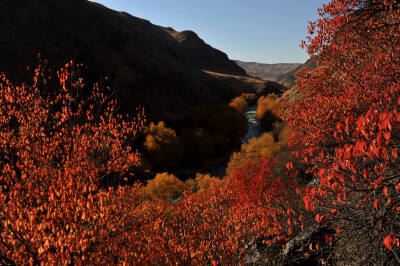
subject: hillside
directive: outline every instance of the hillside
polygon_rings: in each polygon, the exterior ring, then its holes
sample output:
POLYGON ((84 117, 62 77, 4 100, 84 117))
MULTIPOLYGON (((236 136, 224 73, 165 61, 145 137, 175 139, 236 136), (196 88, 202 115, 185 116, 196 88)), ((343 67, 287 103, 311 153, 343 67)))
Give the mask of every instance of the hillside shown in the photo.
POLYGON ((210 71, 203 71, 206 73, 214 77, 223 82, 228 86, 236 89, 238 93, 243 92, 254 92, 258 95, 266 95, 270 93, 274 93, 279 95, 286 91, 287 88, 273 81, 265 80, 257 78, 245 76, 232 75, 212 72, 210 71))
POLYGON ((27 65, 33 65, 37 63, 36 55, 39 51, 52 64, 58 66, 70 59, 83 63, 90 81, 97 81, 107 76, 112 80, 111 87, 116 89, 124 111, 133 112, 139 103, 144 107, 151 120, 164 120, 170 124, 183 119, 193 106, 202 103, 209 104, 228 101, 236 95, 236 90, 202 71, 203 69, 225 74, 246 75, 245 71, 228 58, 226 54, 208 45, 192 31, 177 32, 171 28, 154 25, 149 21, 107 8, 99 4, 85 0, 2 0, 0 4, 0 34, 2 38, 0 45, 2 53, 0 57, 0 72, 5 71, 9 76, 20 79, 27 65))
POLYGON ((249 75, 262 79, 267 80, 276 81, 278 77, 289 72, 290 72, 300 66, 302 64, 296 63, 284 63, 272 64, 268 64, 253 62, 245 62, 237 60, 236 59, 236 63, 246 71, 249 75))
POLYGON ((281 101, 285 101, 292 102, 301 99, 302 97, 299 90, 295 85, 297 80, 295 73, 305 67, 313 69, 315 69, 317 66, 314 60, 308 59, 306 63, 298 67, 290 72, 283 75, 278 78, 277 83, 288 88, 288 90, 283 93, 280 99, 281 101))
POLYGON ((288 72, 277 77, 276 82, 290 89, 295 86, 296 82, 296 80, 295 73, 301 69, 302 69, 305 67, 311 68, 315 68, 316 66, 315 62, 311 59, 308 59, 304 64, 300 65, 288 72))

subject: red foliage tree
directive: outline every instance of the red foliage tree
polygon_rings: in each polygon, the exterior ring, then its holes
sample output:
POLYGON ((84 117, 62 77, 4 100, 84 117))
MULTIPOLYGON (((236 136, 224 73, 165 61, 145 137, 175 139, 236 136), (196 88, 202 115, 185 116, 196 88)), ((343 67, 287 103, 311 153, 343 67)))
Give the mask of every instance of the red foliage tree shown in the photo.
POLYGON ((340 260, 344 260, 373 263, 384 263, 399 262, 399 248, 400 226, 397 218, 400 205, 398 164, 399 131, 400 117, 399 111, 400 74, 400 5, 398 1, 376 0, 333 0, 318 11, 321 17, 317 22, 310 23, 308 41, 302 44, 317 63, 318 67, 314 70, 306 69, 299 73, 298 85, 303 98, 288 105, 288 111, 285 118, 292 130, 291 144, 296 150, 296 154, 314 176, 314 182, 303 192, 305 207, 316 214, 315 220, 318 225, 335 225, 337 233, 335 237, 337 247, 335 256, 340 260), (382 250, 383 243, 389 250, 382 250), (358 255, 361 249, 363 256, 358 255))
POLYGON ((44 97, 40 87, 53 81, 51 77, 47 77, 40 65, 35 71, 35 76, 32 84, 13 85, 2 73, 0 77, 0 260, 2 264, 48 264, 116 263, 140 256, 141 229, 157 212, 158 206, 149 207, 140 195, 138 185, 104 188, 103 179, 120 183, 121 178, 129 178, 130 168, 139 162, 138 154, 129 146, 131 138, 135 136, 142 120, 123 121, 115 112, 116 102, 102 94, 96 85, 89 98, 81 100, 73 95, 84 86, 82 79, 72 79, 70 70, 73 66, 71 61, 58 74, 58 86, 54 88, 56 97, 44 97), (123 249, 126 242, 131 244, 123 249))
POLYGON ((183 265, 216 264, 234 264, 240 261, 244 262, 243 251, 246 244, 257 237, 263 238, 266 243, 284 243, 288 239, 287 224, 288 213, 286 207, 288 186, 279 179, 272 178, 272 168, 276 163, 263 159, 261 163, 250 165, 248 169, 238 171, 225 179, 222 185, 218 182, 213 182, 205 193, 187 195, 174 205, 170 205, 167 209, 168 214, 155 221, 152 233, 148 234, 153 250, 158 251, 155 257, 151 251, 148 258, 150 264, 178 263, 183 265))

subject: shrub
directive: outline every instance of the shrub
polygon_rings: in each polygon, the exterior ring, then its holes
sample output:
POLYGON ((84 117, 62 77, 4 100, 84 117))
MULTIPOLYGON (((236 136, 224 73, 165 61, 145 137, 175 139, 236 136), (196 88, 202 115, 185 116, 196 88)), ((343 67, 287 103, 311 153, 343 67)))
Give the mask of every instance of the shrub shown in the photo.
POLYGON ((184 182, 188 192, 190 193, 188 194, 194 193, 198 190, 198 186, 196 182, 193 178, 188 178, 190 179, 186 179, 184 182))
POLYGON ((248 104, 245 98, 241 97, 235 97, 229 104, 229 106, 233 107, 235 109, 240 113, 245 113, 248 107, 248 104))
POLYGON ((278 99, 276 95, 274 94, 270 94, 266 97, 260 97, 257 104, 256 117, 260 122, 262 128, 267 132, 272 131, 277 127, 279 127, 280 119, 281 109, 280 105, 277 100, 278 99))
POLYGON ((180 163, 182 159, 183 153, 183 148, 180 142, 181 141, 174 130, 166 127, 164 122, 162 121, 156 124, 152 122, 149 126, 145 128, 144 133, 146 137, 144 143, 144 147, 146 152, 147 158, 151 161, 152 165, 156 170, 159 169, 165 170, 166 169, 171 169, 180 163))
POLYGON ((197 173, 196 176, 195 180, 197 184, 198 189, 197 192, 200 193, 207 192, 210 187, 211 184, 217 185, 221 185, 223 181, 216 177, 211 177, 210 174, 205 174, 197 173))
POLYGON ((316 227, 329 226, 335 230, 325 238, 333 247, 331 256, 339 263, 346 264, 394 265, 400 263, 400 223, 398 218, 400 209, 400 185, 399 165, 400 121, 399 108, 400 88, 399 83, 400 33, 400 6, 398 1, 390 0, 340 0, 331 2, 321 9, 318 21, 310 23, 308 40, 302 44, 319 67, 315 69, 305 68, 298 73, 297 86, 302 96, 299 100, 287 103, 287 110, 284 117, 292 131, 290 143, 296 157, 307 166, 306 171, 313 175, 314 182, 302 189, 300 194, 303 198, 305 207, 314 217, 312 224, 316 227))
POLYGON ((278 127, 280 120, 280 119, 274 112, 270 110, 266 110, 263 115, 260 121, 260 124, 264 131, 269 132, 274 131, 275 128, 278 127))
POLYGON ((274 113, 277 116, 279 116, 279 109, 280 109, 277 99, 278 101, 278 99, 277 95, 273 94, 268 94, 267 96, 263 96, 259 98, 257 103, 256 118, 259 120, 261 120, 267 110, 274 113))
POLYGON ((262 158, 271 159, 276 153, 280 149, 280 145, 275 140, 271 133, 264 133, 258 138, 254 138, 250 139, 247 143, 242 144, 240 151, 233 153, 228 164, 226 172, 228 176, 236 169, 242 169, 247 167, 249 163, 258 163, 262 158))
POLYGON ((158 173, 154 179, 148 181, 146 186, 144 190, 147 195, 154 199, 161 199, 169 201, 173 201, 181 197, 186 188, 185 184, 175 176, 166 172, 162 173, 158 173))

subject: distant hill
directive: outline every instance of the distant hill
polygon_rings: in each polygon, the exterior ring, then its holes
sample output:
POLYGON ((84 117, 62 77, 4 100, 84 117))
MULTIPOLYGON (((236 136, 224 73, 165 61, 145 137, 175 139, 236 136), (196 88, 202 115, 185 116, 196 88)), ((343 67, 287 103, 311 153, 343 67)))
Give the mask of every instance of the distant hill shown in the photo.
POLYGON ((20 79, 27 65, 36 64, 35 54, 39 52, 52 63, 59 66, 71 58, 84 64, 87 72, 92 81, 97 81, 107 75, 112 81, 112 87, 116 89, 124 111, 133 112, 138 104, 145 107, 150 120, 164 120, 171 123, 184 119, 194 105, 227 102, 238 93, 237 89, 202 70, 206 70, 231 75, 246 76, 246 72, 224 53, 208 45, 192 31, 178 32, 171 28, 154 25, 146 20, 132 16, 124 12, 114 11, 94 2, 83 0, 0 0, 0 48, 2 52, 0 56, 0 72, 4 71, 13 78, 20 79))
POLYGON ((236 63, 246 71, 251 76, 266 80, 276 81, 278 77, 293 70, 302 65, 303 64, 297 63, 284 63, 272 64, 268 64, 253 62, 245 62, 237 60, 236 59, 236 63))
POLYGON ((296 72, 306 67, 312 69, 316 69, 317 65, 314 60, 310 59, 305 63, 294 70, 290 72, 285 74, 278 78, 277 82, 282 85, 288 88, 288 90, 281 95, 281 100, 290 102, 298 100, 302 98, 302 96, 298 88, 295 86, 296 84, 297 79, 295 75, 296 72))
POLYGON ((312 68, 316 68, 316 62, 311 59, 309 59, 303 64, 286 73, 279 76, 275 81, 289 89, 290 89, 295 86, 296 82, 296 80, 295 73, 301 69, 305 67, 312 68))

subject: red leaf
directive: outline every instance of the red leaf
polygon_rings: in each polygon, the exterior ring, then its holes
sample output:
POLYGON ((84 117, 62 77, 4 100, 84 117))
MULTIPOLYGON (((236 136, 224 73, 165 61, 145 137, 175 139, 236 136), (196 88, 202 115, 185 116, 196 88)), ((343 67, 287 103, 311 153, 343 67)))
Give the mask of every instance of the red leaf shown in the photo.
POLYGON ((398 154, 398 148, 396 148, 392 150, 392 156, 395 158, 397 158, 398 154))
POLYGON ((393 204, 393 198, 391 197, 389 197, 387 202, 387 206, 388 204, 389 206, 393 204))
POLYGON ((374 204, 373 204, 376 210, 378 210, 380 206, 380 202, 377 198, 374 202, 374 204))
POLYGON ((388 188, 386 187, 384 187, 383 190, 384 195, 387 197, 388 197, 388 188))
POLYGON ((392 245, 394 241, 394 233, 392 232, 384 238, 384 244, 386 248, 390 250, 392 249, 392 245))

